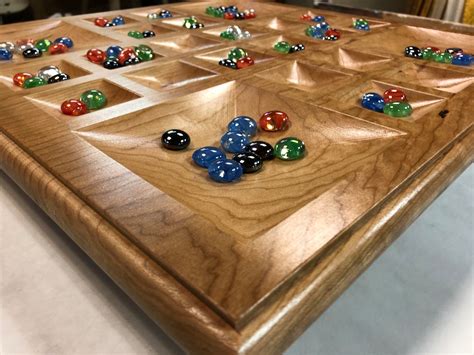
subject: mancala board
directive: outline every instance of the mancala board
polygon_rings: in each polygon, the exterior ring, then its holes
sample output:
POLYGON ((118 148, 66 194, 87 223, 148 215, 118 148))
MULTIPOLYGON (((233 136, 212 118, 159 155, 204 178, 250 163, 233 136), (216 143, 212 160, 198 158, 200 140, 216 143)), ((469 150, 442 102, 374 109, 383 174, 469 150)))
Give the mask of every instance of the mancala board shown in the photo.
POLYGON ((0 88, 1 168, 161 327, 190 353, 273 353, 282 351, 304 331, 473 159, 474 68, 404 57, 406 46, 461 47, 467 53, 474 53, 473 28, 406 17, 367 18, 370 31, 355 30, 352 25, 355 15, 269 3, 232 2, 241 9, 255 8, 256 18, 239 21, 205 15, 206 7, 232 4, 222 1, 211 3, 182 3, 166 5, 173 17, 151 20, 147 14, 164 10, 158 6, 0 26, 0 42, 68 36, 76 43, 67 53, 26 59, 16 53, 12 60, 0 62, 0 88), (259 131, 256 138, 273 144, 289 135, 305 141, 305 157, 294 161, 266 160, 260 172, 245 175, 237 182, 222 185, 210 179, 206 171, 192 162, 192 151, 203 146, 218 146, 230 120, 239 114, 259 119, 262 114, 275 109, 287 113, 292 125, 284 132, 259 131), (154 51, 154 60, 110 70, 89 61, 85 53, 92 48, 105 49, 112 45, 132 47, 146 43, 154 51), (391 87, 404 91, 414 111, 409 117, 397 118, 361 107, 361 96, 368 92, 382 93, 391 87), (101 90, 108 99, 106 107, 78 116, 63 115, 60 103, 91 89, 101 90), (55 65, 70 76, 69 80, 27 89, 12 84, 15 72, 35 72, 47 65, 55 65), (310 23, 300 17, 309 11, 311 16, 322 15, 342 36, 336 41, 321 40, 304 35, 310 23), (181 152, 163 149, 160 138, 167 129, 182 129, 191 136, 191 145, 181 152), (243 47, 254 60, 254 65, 236 70, 217 64, 234 47, 243 47), (250 32, 252 38, 232 41, 219 36, 231 24, 250 32), (286 54, 275 51, 272 46, 279 41, 304 44, 305 50, 286 54), (98 27, 93 22, 99 15, 110 19, 121 14, 126 24, 113 27, 98 27), (181 27, 185 18, 193 15, 205 26, 194 30, 181 27), (129 37, 127 32, 153 30, 156 36, 142 39, 129 37))

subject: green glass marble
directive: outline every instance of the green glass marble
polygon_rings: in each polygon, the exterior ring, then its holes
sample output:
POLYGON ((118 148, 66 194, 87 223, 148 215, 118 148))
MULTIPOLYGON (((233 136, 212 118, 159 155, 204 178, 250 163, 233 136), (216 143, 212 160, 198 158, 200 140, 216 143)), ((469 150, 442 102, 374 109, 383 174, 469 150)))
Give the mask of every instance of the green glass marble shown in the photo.
POLYGON ((153 52, 152 48, 147 45, 143 44, 141 44, 134 48, 137 50, 139 50, 143 52, 153 53, 153 52))
POLYGON ((46 39, 41 39, 35 42, 35 47, 39 49, 40 51, 44 52, 48 51, 48 50, 52 43, 50 40, 46 39))
POLYGON ((386 103, 383 110, 384 113, 390 116, 399 118, 403 117, 407 117, 410 116, 413 110, 411 106, 408 102, 389 102, 391 103, 386 103))
POLYGON ((368 27, 369 25, 368 21, 364 19, 355 19, 357 20, 353 21, 353 27, 357 28, 360 27, 368 27))
POLYGON ((282 139, 276 143, 274 150, 276 155, 279 159, 286 160, 295 160, 299 159, 303 157, 305 153, 305 146, 304 142, 297 138, 293 137, 288 137, 282 139))
POLYGON ((205 13, 208 15, 215 17, 223 17, 224 10, 210 6, 206 8, 205 13))
POLYGON ((446 52, 441 52, 443 53, 435 53, 432 55, 432 59, 437 62, 451 64, 454 56, 446 52))
POLYGON ((422 49, 422 58, 425 60, 431 60, 434 54, 434 53, 431 49, 427 48, 423 48, 425 49, 422 49))
POLYGON ((154 54, 152 50, 148 46, 149 50, 140 46, 135 48, 135 52, 138 58, 142 61, 148 61, 153 59, 154 58, 154 54))
POLYGON ((85 92, 81 94, 80 99, 87 107, 90 110, 96 110, 101 108, 105 106, 107 102, 107 98, 106 97, 101 91, 94 89, 86 91, 85 92))
POLYGON ((225 39, 232 40, 236 40, 237 38, 233 33, 225 31, 224 31, 220 33, 220 37, 225 39))
POLYGON ((46 81, 40 77, 34 76, 36 77, 29 78, 25 80, 23 84, 23 88, 32 88, 42 86, 47 84, 47 81, 46 81))
POLYGON ((228 59, 229 59, 236 62, 236 61, 240 59, 248 56, 247 52, 242 48, 236 47, 237 48, 233 48, 228 54, 228 59))
POLYGON ((142 32, 138 31, 129 31, 128 34, 129 37, 134 37, 132 38, 140 39, 144 38, 142 32))
POLYGON ((198 20, 193 16, 189 17, 184 19, 183 27, 188 28, 188 29, 192 27, 197 24, 198 24, 198 20))
POLYGON ((291 44, 285 41, 280 41, 276 43, 273 48, 278 52, 283 53, 289 53, 291 46, 291 44))

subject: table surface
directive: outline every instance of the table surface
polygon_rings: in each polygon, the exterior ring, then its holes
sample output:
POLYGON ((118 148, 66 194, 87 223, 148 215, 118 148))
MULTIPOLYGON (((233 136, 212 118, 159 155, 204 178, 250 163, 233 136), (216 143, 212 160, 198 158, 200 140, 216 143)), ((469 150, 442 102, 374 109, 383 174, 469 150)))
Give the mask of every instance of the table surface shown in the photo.
MULTIPOLYGON (((379 259, 287 350, 286 354, 400 354, 443 353, 470 354, 474 353, 473 324, 473 265, 474 167, 470 166, 379 259)), ((181 350, 63 233, 7 176, 0 172, 0 242, 1 275, 0 354, 25 353, 70 354, 74 353, 101 354, 107 353, 136 354, 154 353, 165 354, 182 354, 181 350)))

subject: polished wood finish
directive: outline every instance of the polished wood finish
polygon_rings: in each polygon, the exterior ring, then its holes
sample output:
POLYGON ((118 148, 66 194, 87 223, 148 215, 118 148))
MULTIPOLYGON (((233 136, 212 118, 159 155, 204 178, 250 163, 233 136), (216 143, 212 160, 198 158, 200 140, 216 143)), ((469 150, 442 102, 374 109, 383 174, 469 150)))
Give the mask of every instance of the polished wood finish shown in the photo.
MULTIPOLYGON (((188 351, 195 353, 271 353, 285 349, 473 159, 473 69, 412 60, 402 56, 405 45, 428 44, 474 51, 471 36, 460 33, 447 33, 371 18, 372 31, 363 34, 350 28, 353 16, 321 11, 330 23, 342 29, 343 37, 337 42, 317 41, 302 35, 307 24, 298 18, 306 9, 274 4, 253 3, 258 19, 236 23, 256 34, 252 40, 237 42, 256 58, 255 66, 234 72, 215 63, 234 45, 217 36, 228 22, 202 15, 209 2, 169 5, 176 18, 147 23, 146 12, 157 11, 156 7, 119 11, 130 21, 124 26, 102 29, 93 25, 94 14, 54 20, 0 27, 0 41, 20 39, 27 30, 30 37, 45 34, 52 37, 82 33, 88 41, 67 54, 28 61, 16 56, 12 64, 0 63, 0 128, 0 165, 159 325, 188 351), (205 145, 216 145, 229 120, 239 113, 257 118, 265 112, 276 108, 289 114, 293 124, 287 133, 259 133, 258 138, 274 143, 288 134, 305 140, 307 156, 298 162, 269 161, 260 173, 246 176, 238 184, 217 185, 190 161, 192 149, 205 145), (153 61, 109 71, 84 59, 85 50, 96 45, 101 49, 113 44, 133 45, 148 43, 158 55, 153 61), (410 119, 396 119, 361 108, 358 101, 365 91, 382 92, 391 86, 405 90, 414 109, 410 119), (73 78, 68 81, 28 90, 16 87, 8 80, 18 70, 36 70, 47 64, 57 64, 73 78), (101 90, 110 98, 106 108, 78 117, 65 116, 58 110, 62 101, 94 87, 101 90), (192 135, 192 145, 187 152, 164 151, 159 144, 160 133, 169 128, 182 128, 192 135), (285 56, 270 49, 277 40, 302 41, 306 46, 306 51, 285 56), (206 21, 206 28, 188 32, 177 25, 184 15, 195 15, 206 21), (127 30, 159 29, 155 38, 137 40, 126 36, 127 30), (449 110, 445 119, 438 116, 441 110, 449 110)), ((104 14, 112 18, 120 12, 104 14)))

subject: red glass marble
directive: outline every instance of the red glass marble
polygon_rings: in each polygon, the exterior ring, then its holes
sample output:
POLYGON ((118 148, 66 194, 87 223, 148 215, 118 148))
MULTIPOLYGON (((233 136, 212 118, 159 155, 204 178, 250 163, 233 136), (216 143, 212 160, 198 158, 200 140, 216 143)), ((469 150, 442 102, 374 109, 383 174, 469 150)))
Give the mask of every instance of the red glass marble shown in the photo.
POLYGON ((118 56, 117 58, 119 62, 120 65, 124 65, 124 64, 128 59, 133 58, 138 56, 133 48, 126 48, 122 50, 122 51, 118 56))
POLYGON ((55 43, 49 47, 49 53, 52 55, 65 53, 67 52, 69 48, 63 43, 55 43))
POLYGON ((310 14, 306 13, 306 14, 301 15, 300 19, 306 21, 310 21, 312 20, 312 16, 310 14))
POLYGON ((101 27, 105 27, 105 25, 109 22, 106 18, 102 17, 99 17, 94 20, 95 25, 101 27))
POLYGON ((229 20, 234 19, 234 14, 230 12, 225 12, 224 15, 224 19, 228 19, 229 20))
POLYGON ((405 93, 399 89, 391 88, 392 89, 388 89, 384 92, 383 97, 385 103, 394 102, 398 102, 407 101, 407 98, 405 93))
POLYGON ((260 128, 265 131, 283 131, 289 128, 290 122, 289 118, 287 114, 281 111, 270 111, 263 114, 259 121, 260 128))
POLYGON ((252 11, 249 11, 244 13, 244 17, 245 19, 249 19, 256 18, 256 12, 252 11))
POLYGON ((339 31, 335 29, 330 29, 325 32, 325 37, 330 37, 332 36, 338 39, 342 36, 341 35, 340 31, 339 31))
POLYGON ((86 54, 86 56, 88 59, 90 61, 97 64, 100 64, 104 62, 106 58, 106 53, 103 51, 99 49, 90 49, 86 54))
POLYGON ((23 84, 26 79, 31 78, 35 76, 30 73, 26 72, 22 72, 15 74, 13 77, 13 83, 18 86, 23 88, 23 84))
POLYGON ((427 47, 422 48, 425 49, 430 50, 434 53, 439 53, 437 54, 441 53, 441 50, 440 49, 436 47, 429 46, 427 47))
POLYGON ((61 106, 61 112, 66 115, 74 116, 78 116, 87 113, 87 106, 82 102, 78 100, 72 99, 63 102, 61 106))
POLYGON ((237 65, 237 69, 240 69, 248 67, 254 64, 254 60, 251 57, 247 56, 246 57, 239 59, 236 64, 237 65))

